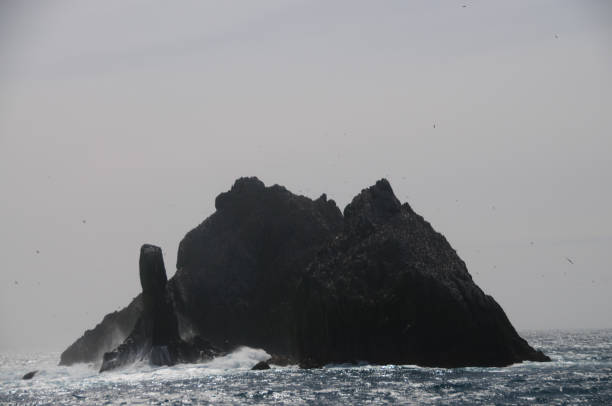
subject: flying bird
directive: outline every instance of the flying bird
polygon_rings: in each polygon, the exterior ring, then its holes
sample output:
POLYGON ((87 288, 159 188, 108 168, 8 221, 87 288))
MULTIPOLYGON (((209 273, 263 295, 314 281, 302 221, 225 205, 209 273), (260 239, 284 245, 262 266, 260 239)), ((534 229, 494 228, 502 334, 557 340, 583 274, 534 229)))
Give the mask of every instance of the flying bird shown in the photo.
POLYGON ((566 257, 565 258, 569 263, 573 265, 574 263, 570 258, 566 257))

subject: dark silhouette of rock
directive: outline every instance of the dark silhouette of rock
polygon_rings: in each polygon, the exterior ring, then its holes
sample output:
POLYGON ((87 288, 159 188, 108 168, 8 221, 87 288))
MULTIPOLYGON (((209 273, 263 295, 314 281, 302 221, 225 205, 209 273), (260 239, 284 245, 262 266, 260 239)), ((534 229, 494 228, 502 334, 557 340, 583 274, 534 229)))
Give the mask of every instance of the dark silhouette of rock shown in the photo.
POLYGON ((60 365, 70 365, 81 362, 100 362, 104 353, 110 351, 123 342, 133 329, 142 311, 142 299, 140 294, 130 302, 131 303, 120 311, 116 311, 105 316, 103 320, 93 329, 87 331, 61 354, 60 361, 60 365))
POLYGON ((179 339, 178 320, 166 291, 167 278, 161 248, 151 245, 146 244, 141 247, 139 266, 139 272, 142 289, 143 311, 142 319, 151 325, 145 327, 151 331, 151 343, 153 347, 166 346, 170 343, 179 339))
POLYGON ((22 378, 24 380, 29 380, 33 378, 38 371, 39 370, 37 370, 26 373, 22 378))
POLYGON ((295 358, 289 356, 285 356, 274 354, 272 354, 270 359, 267 361, 269 365, 285 366, 292 365, 297 365, 299 361, 295 358))
POLYGON ((258 178, 241 178, 236 181, 230 191, 220 194, 215 201, 217 211, 185 236, 179 245, 176 274, 170 284, 179 311, 183 318, 191 321, 193 329, 216 345, 228 350, 240 345, 264 348, 270 353, 285 356, 297 354, 295 320, 292 303, 301 275, 316 251, 326 244, 342 229, 342 215, 335 203, 324 195, 314 201, 304 196, 296 196, 277 184, 267 188, 258 178))
POLYGON ((197 337, 189 341, 182 340, 179 333, 178 319, 166 287, 167 279, 161 248, 152 245, 146 244, 141 247, 139 265, 143 307, 141 315, 129 336, 114 350, 104 354, 100 372, 114 369, 138 360, 147 359, 154 365, 173 365, 178 362, 192 362, 211 357, 216 354, 215 349, 207 342, 197 337))
MULTIPOLYGON (((278 185, 267 187, 256 178, 240 178, 229 191, 221 194, 215 200, 216 212, 187 234, 179 245, 176 275, 167 282, 161 251, 157 247, 143 246, 141 254, 141 280, 143 295, 118 314, 131 315, 138 299, 137 317, 121 346, 104 355, 102 371, 145 357, 155 364, 198 361, 242 345, 262 348, 282 363, 298 363, 304 367, 316 367, 329 363, 358 362, 408 364, 449 367, 464 366, 501 366, 525 360, 546 361, 548 357, 530 347, 516 332, 499 305, 473 282, 464 263, 443 236, 406 204, 400 204, 387 180, 381 180, 355 197, 342 214, 336 205, 324 195, 315 200, 295 195, 278 185)), ((120 331, 108 316, 93 332, 81 338, 62 355, 62 362, 96 358, 109 340, 109 331, 120 331)))
POLYGON ((383 179, 354 198, 344 211, 345 229, 326 247, 320 251, 309 266, 299 287, 295 305, 298 321, 300 364, 305 367, 362 360, 378 364, 388 363, 446 367, 477 366, 502 366, 525 360, 545 361, 549 358, 532 348, 517 334, 501 308, 492 297, 484 294, 473 281, 464 263, 441 234, 406 204, 400 204, 387 181, 383 179))
POLYGON ((270 369, 270 365, 266 362, 265 361, 261 361, 251 368, 253 370, 266 370, 270 369))
MULTIPOLYGON (((294 359, 297 349, 295 338, 295 322, 291 305, 296 287, 303 271, 315 252, 337 234, 342 226, 342 215, 335 203, 324 195, 314 201, 306 197, 294 195, 281 186, 266 187, 256 178, 241 178, 236 181, 230 191, 220 194, 216 200, 217 211, 185 236, 179 247, 176 274, 167 283, 168 295, 176 310, 181 334, 187 336, 200 335, 209 339, 214 347, 228 351, 240 345, 269 348, 269 352, 294 359)), ((66 365, 76 362, 91 362, 99 359, 126 339, 134 327, 142 309, 142 299, 139 295, 129 307, 107 317, 92 332, 88 332, 62 354, 61 363, 66 365), (130 322, 117 325, 118 315, 130 322)))

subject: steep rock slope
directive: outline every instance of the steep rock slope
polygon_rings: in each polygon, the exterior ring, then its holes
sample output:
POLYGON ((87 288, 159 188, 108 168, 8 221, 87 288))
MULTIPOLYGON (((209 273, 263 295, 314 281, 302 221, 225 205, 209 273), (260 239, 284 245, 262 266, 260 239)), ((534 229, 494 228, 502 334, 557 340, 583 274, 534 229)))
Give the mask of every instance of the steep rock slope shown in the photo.
POLYGON ((374 363, 416 364, 426 366, 458 367, 463 366, 502 366, 525 360, 546 361, 548 357, 530 347, 517 333, 496 301, 486 294, 474 283, 463 262, 443 236, 437 232, 407 204, 401 205, 387 181, 383 179, 354 198, 344 211, 344 230, 311 261, 299 288, 295 306, 299 327, 299 354, 303 366, 318 366, 326 363, 365 360, 374 363))
POLYGON ((132 330, 142 311, 142 300, 141 295, 137 295, 124 309, 107 314, 100 323, 90 330, 88 330, 62 353, 60 359, 60 365, 71 365, 75 363, 95 363, 100 361, 104 353, 110 351, 122 342, 132 330))
POLYGON ((324 195, 315 201, 303 196, 296 196, 277 184, 267 188, 258 178, 242 178, 237 180, 229 192, 220 194, 215 200, 216 212, 185 236, 179 247, 176 274, 170 284, 174 294, 176 307, 184 320, 189 320, 194 330, 215 344, 228 349, 236 345, 246 345, 264 348, 273 353, 286 356, 296 354, 295 332, 296 328, 291 304, 298 283, 304 270, 316 251, 340 231, 343 223, 342 215, 336 204, 324 195))

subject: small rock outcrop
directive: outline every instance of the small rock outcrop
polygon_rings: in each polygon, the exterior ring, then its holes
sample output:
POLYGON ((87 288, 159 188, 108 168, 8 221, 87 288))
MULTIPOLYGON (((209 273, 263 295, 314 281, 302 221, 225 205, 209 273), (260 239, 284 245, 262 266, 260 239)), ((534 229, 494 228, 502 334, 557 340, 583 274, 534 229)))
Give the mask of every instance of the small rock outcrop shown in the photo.
POLYGON ((178 362, 194 362, 200 359, 209 358, 216 354, 215 349, 204 340, 196 338, 188 342, 181 339, 178 328, 178 319, 166 287, 167 279, 161 248, 146 244, 141 247, 139 263, 143 310, 133 330, 123 343, 114 350, 104 354, 100 372, 114 369, 138 360, 147 359, 154 365, 173 365, 178 362))
POLYGON ((26 373, 22 378, 24 380, 29 380, 31 379, 37 374, 38 370, 37 370, 26 373))
POLYGON ((251 368, 253 370, 266 370, 271 369, 270 365, 265 361, 261 361, 251 368))

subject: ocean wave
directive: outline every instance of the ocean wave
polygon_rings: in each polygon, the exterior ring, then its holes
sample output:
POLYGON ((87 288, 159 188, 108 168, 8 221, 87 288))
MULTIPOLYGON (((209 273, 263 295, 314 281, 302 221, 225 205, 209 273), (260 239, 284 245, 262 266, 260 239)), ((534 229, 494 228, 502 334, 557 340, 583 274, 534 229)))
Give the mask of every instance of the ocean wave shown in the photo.
POLYGON ((511 404, 515 405, 548 404, 577 404, 612 405, 612 365, 609 354, 612 343, 612 331, 595 332, 538 332, 533 334, 545 352, 557 354, 551 363, 524 363, 505 368, 462 368, 450 369, 395 365, 329 365, 322 369, 303 370, 296 367, 274 368, 267 371, 250 371, 251 366, 271 356, 261 349, 242 347, 226 355, 201 364, 185 364, 168 367, 156 367, 144 362, 134 364, 122 369, 98 374, 96 365, 84 364, 67 367, 57 365, 59 354, 0 354, 0 404, 62 404, 66 405, 87 404, 159 404, 253 404, 270 403, 291 405, 306 404, 440 404, 466 405, 511 404), (31 380, 21 380, 23 374, 36 369, 41 371, 31 380))

